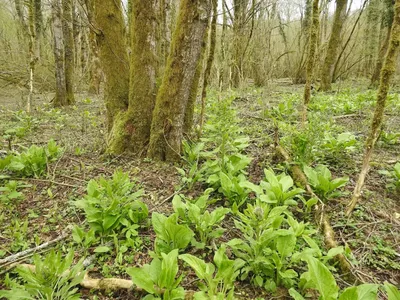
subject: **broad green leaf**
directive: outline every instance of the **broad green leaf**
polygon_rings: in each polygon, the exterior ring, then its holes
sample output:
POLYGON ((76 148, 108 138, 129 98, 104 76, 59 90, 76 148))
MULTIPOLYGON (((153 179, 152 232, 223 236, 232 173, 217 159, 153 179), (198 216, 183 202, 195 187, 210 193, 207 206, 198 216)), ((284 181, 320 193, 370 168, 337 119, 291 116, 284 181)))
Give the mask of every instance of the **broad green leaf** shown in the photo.
POLYGON ((388 298, 388 300, 400 300, 400 290, 399 290, 393 285, 387 282, 385 282, 384 285, 388 298))
POLYGON ((293 288, 290 288, 289 291, 290 296, 292 296, 294 300, 304 300, 304 297, 293 288))
POLYGON ((332 274, 324 264, 317 259, 311 256, 305 256, 304 260, 307 262, 308 266, 310 279, 313 287, 318 290, 321 296, 321 300, 336 300, 338 296, 338 291, 339 289, 334 278, 332 274))
POLYGON ((310 167, 305 165, 303 169, 305 174, 306 175, 311 186, 315 187, 318 186, 319 183, 317 173, 310 167))
POLYGON ((196 274, 199 278, 204 280, 206 278, 207 274, 206 269, 207 271, 207 264, 202 260, 192 255, 188 254, 183 254, 179 256, 179 258, 186 262, 195 272, 196 274))
POLYGON ((178 249, 174 249, 176 250, 172 250, 167 256, 165 253, 162 253, 163 260, 162 261, 161 271, 160 278, 160 282, 159 286, 162 288, 172 289, 174 284, 175 278, 178 272, 178 265, 177 261, 178 253, 178 249))
POLYGON ((154 284, 150 277, 148 273, 146 273, 143 269, 139 268, 128 268, 126 271, 131 277, 134 284, 140 288, 144 289, 145 290, 149 293, 154 294, 156 293, 154 286, 154 284))
POLYGON ((96 253, 103 253, 110 252, 111 248, 110 250, 110 247, 104 246, 100 246, 94 249, 95 254, 96 253))
POLYGON ((264 169, 264 173, 267 180, 272 186, 279 186, 279 182, 277 178, 273 172, 272 170, 264 169))
POLYGON ((293 185, 293 181, 291 177, 289 176, 283 176, 279 181, 279 182, 282 186, 282 189, 284 192, 290 189, 293 185))

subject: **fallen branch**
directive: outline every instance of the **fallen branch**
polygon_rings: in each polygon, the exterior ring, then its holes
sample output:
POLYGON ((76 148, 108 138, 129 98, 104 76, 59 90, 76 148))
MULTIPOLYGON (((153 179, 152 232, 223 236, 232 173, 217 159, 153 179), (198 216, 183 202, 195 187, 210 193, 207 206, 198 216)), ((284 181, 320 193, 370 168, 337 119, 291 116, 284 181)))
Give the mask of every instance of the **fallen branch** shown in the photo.
POLYGON ((25 250, 12 255, 0 260, 0 268, 2 268, 4 264, 9 264, 7 263, 13 262, 22 257, 25 257, 48 247, 64 239, 69 236, 69 235, 68 231, 64 232, 59 236, 55 239, 44 243, 36 247, 25 250))
MULTIPOLYGON (((325 214, 324 208, 324 204, 321 200, 313 191, 304 173, 298 165, 292 164, 290 170, 296 185, 303 187, 311 198, 316 198, 320 204, 315 205, 316 220, 317 224, 321 227, 324 235, 324 240, 326 245, 329 249, 336 248, 338 245, 335 239, 335 235, 333 230, 330 224, 329 219, 325 214)), ((357 279, 352 271, 352 266, 343 254, 339 254, 334 257, 338 263, 341 271, 344 276, 350 281, 354 283, 357 279)), ((277 154, 282 157, 286 161, 291 163, 291 157, 284 148, 278 145, 276 149, 277 154)))

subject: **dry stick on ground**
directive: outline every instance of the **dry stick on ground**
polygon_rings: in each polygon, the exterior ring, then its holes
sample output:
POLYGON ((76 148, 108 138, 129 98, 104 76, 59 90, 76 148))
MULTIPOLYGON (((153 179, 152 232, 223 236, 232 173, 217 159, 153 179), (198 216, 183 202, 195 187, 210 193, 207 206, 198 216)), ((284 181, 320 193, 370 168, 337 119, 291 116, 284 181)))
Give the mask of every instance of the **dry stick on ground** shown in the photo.
MULTIPOLYGON (((320 199, 313 191, 309 184, 305 175, 301 169, 298 165, 293 164, 291 167, 291 171, 293 178, 297 185, 299 185, 305 188, 310 197, 318 199, 319 204, 316 205, 315 215, 317 224, 321 227, 324 234, 324 239, 326 246, 330 249, 338 247, 332 227, 329 222, 329 218, 325 215, 323 202, 320 199)), ((352 267, 351 265, 343 254, 339 254, 334 257, 337 261, 339 265, 341 271, 344 276, 346 276, 346 279, 353 283, 357 281, 355 276, 352 271, 352 267)), ((290 156, 284 148, 278 145, 276 148, 276 153, 283 158, 286 162, 291 163, 291 159, 290 156)))
POLYGON ((385 58, 384 65, 381 71, 380 82, 377 98, 377 103, 374 114, 369 135, 366 141, 362 168, 356 185, 354 189, 352 198, 346 210, 346 216, 349 216, 352 212, 357 204, 361 196, 361 192, 367 175, 369 170, 369 165, 376 141, 378 137, 381 126, 391 79, 396 69, 396 62, 398 57, 400 44, 400 0, 396 0, 395 7, 395 13, 392 27, 389 47, 385 58))
POLYGON ((307 62, 306 73, 306 83, 304 89, 304 98, 302 116, 302 125, 304 128, 307 118, 307 111, 311 96, 311 85, 313 77, 314 64, 319 27, 319 9, 318 5, 320 0, 313 0, 312 26, 310 26, 309 41, 309 50, 307 62))
POLYGON ((68 231, 64 232, 60 235, 60 236, 53 240, 44 243, 36 247, 28 249, 18 253, 12 255, 0 260, 0 268, 2 268, 4 264, 15 261, 16 260, 22 257, 24 257, 30 254, 32 254, 38 251, 48 247, 68 237, 69 235, 68 231))

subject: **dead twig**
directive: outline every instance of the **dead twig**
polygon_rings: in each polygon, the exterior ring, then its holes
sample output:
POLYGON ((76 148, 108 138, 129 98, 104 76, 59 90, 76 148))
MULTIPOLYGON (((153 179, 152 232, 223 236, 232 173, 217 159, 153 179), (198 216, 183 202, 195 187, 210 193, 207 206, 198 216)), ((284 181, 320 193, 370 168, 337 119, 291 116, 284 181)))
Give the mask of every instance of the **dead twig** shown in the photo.
POLYGON ((0 260, 0 268, 1 268, 6 264, 13 262, 22 257, 23 257, 34 254, 34 253, 46 248, 68 237, 70 232, 66 231, 59 236, 55 239, 44 243, 36 247, 25 250, 12 255, 0 260))

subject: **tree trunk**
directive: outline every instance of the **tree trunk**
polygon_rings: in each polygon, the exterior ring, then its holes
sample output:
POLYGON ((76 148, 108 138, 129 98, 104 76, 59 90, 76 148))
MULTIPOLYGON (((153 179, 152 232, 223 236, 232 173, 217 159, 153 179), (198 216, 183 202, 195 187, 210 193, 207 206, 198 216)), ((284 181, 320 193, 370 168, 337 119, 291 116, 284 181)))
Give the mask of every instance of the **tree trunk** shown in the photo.
POLYGON ((211 0, 181 0, 178 20, 173 36, 170 53, 160 89, 158 93, 152 121, 150 143, 148 152, 148 156, 155 159, 173 161, 180 158, 180 153, 184 127, 184 120, 187 103, 190 96, 193 91, 191 90, 195 85, 196 70, 200 59, 209 18, 211 10, 211 0))
POLYGON ((217 23, 218 13, 218 0, 213 0, 213 14, 211 23, 210 34, 209 51, 207 60, 206 67, 204 74, 202 90, 201 99, 201 105, 200 122, 199 135, 201 135, 203 127, 205 116, 205 110, 207 93, 207 89, 214 59, 216 44, 217 23))
POLYGON ((382 22, 383 27, 387 27, 387 31, 386 36, 379 52, 377 60, 374 71, 371 78, 370 87, 375 87, 378 85, 380 72, 382 68, 384 58, 386 53, 389 46, 390 38, 390 34, 393 21, 393 17, 394 13, 393 8, 393 4, 392 0, 385 0, 384 3, 385 6, 383 11, 382 22))
POLYGON ((36 8, 34 0, 30 0, 27 5, 28 5, 28 19, 29 31, 28 29, 29 35, 29 69, 30 73, 29 80, 29 93, 27 101, 26 110, 29 114, 31 112, 31 108, 33 97, 34 89, 35 67, 37 61, 36 46, 37 42, 36 39, 37 35, 36 34, 35 10, 36 8))
POLYGON ((385 56, 385 52, 386 53, 389 46, 390 38, 391 27, 389 27, 387 31, 386 37, 379 52, 379 54, 375 67, 374 71, 371 77, 370 86, 371 88, 376 87, 379 81, 379 78, 385 56))
POLYGON ((305 10, 304 21, 302 22, 302 26, 299 38, 300 40, 299 44, 299 48, 301 52, 297 67, 295 76, 293 82, 296 84, 300 84, 305 83, 306 79, 306 73, 304 59, 306 53, 307 53, 309 42, 309 31, 310 25, 312 18, 312 0, 306 0, 306 5, 305 10))
POLYGON ((336 7, 332 29, 328 44, 325 60, 322 67, 321 74, 321 83, 320 90, 325 91, 331 90, 331 86, 333 73, 333 70, 337 56, 338 49, 340 46, 341 38, 341 34, 346 15, 347 0, 336 0, 336 7))
POLYGON ((232 86, 237 89, 240 85, 242 74, 243 60, 242 62, 243 55, 242 57, 243 49, 243 34, 245 23, 246 4, 247 4, 246 0, 234 0, 233 3, 234 7, 233 8, 234 12, 233 29, 233 46, 232 52, 233 50, 232 65, 232 86))
POLYGON ((142 153, 147 145, 150 138, 150 132, 152 116, 156 95, 156 79, 158 62, 156 57, 157 45, 156 41, 157 29, 157 20, 158 0, 147 1, 137 0, 132 0, 131 30, 130 34, 131 42, 130 75, 129 106, 128 110, 120 115, 114 122, 114 129, 110 137, 109 142, 108 153, 118 154, 127 151, 135 153, 142 153))
MULTIPOLYGON (((88 41, 89 51, 88 55, 89 59, 89 83, 88 92, 92 94, 100 94, 100 88, 102 73, 99 56, 99 51, 97 43, 96 34, 96 30, 90 26, 88 36, 88 41)), ((85 4, 88 22, 92 25, 95 22, 94 17, 94 0, 85 0, 85 4)))
POLYGON ((317 42, 319 30, 319 0, 313 0, 312 13, 312 23, 310 28, 309 37, 309 50, 307 62, 306 75, 306 81, 304 91, 304 95, 302 117, 302 125, 304 128, 307 118, 307 111, 311 96, 311 84, 313 79, 313 75, 315 58, 317 42))
POLYGON ((395 14, 391 31, 389 47, 387 52, 382 70, 380 76, 380 83, 377 96, 377 102, 369 134, 366 141, 362 168, 350 202, 345 215, 349 216, 355 207, 361 196, 361 192, 367 175, 369 170, 369 166, 374 147, 382 124, 383 115, 390 86, 390 82, 396 70, 396 64, 398 57, 400 45, 400 0, 396 0, 395 5, 395 14))
POLYGON ((53 48, 55 63, 56 89, 54 101, 54 106, 58 107, 60 106, 64 106, 68 104, 67 100, 65 79, 64 58, 63 30, 62 26, 61 5, 60 0, 53 0, 52 3, 53 34, 53 48))
POLYGON ((75 103, 74 92, 74 60, 75 62, 74 52, 75 48, 74 43, 73 29, 72 14, 72 0, 62 0, 62 21, 64 44, 64 53, 65 77, 67 104, 70 105, 75 103))
POLYGON ((40 1, 42 0, 34 0, 34 5, 35 23, 35 30, 37 38, 38 39, 41 33, 42 33, 43 25, 42 2, 40 1))
POLYGON ((109 134, 113 131, 114 121, 120 118, 119 114, 124 113, 128 107, 129 95, 129 69, 128 56, 125 44, 125 25, 122 13, 122 5, 120 1, 108 0, 93 0, 94 6, 94 17, 97 42, 99 49, 99 54, 100 60, 105 77, 105 88, 104 95, 107 112, 107 129, 109 134))

